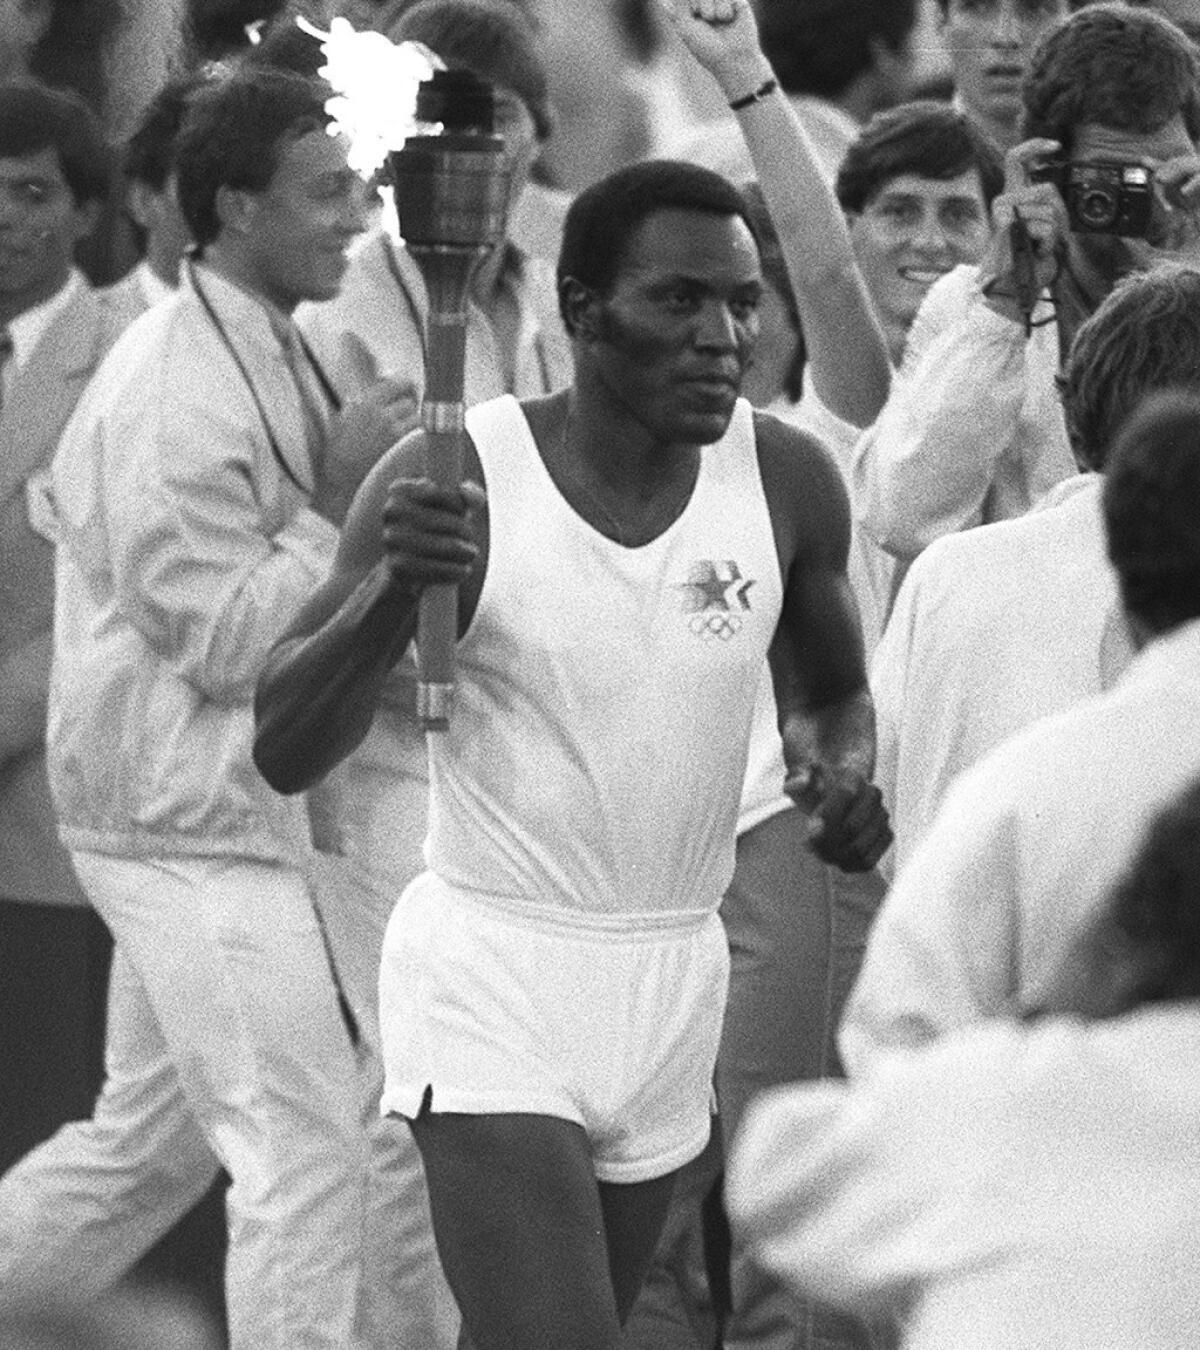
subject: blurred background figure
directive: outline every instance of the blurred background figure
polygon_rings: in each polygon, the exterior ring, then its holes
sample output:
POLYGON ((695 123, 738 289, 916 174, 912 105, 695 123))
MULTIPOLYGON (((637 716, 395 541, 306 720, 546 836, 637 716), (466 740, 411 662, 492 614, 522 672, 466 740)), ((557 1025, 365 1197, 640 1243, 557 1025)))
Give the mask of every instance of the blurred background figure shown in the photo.
POLYGON ((130 303, 145 308, 174 294, 179 283, 181 262, 193 240, 179 204, 174 161, 174 144, 185 114, 188 98, 206 79, 203 73, 187 73, 171 78, 151 102, 124 149, 122 168, 125 188, 125 210, 135 226, 141 254, 140 261, 109 293, 126 296, 130 303))
MULTIPOLYGON (((1190 778, 1158 809, 1121 877, 1067 952, 1030 1022, 990 1021, 888 1062, 861 1083, 782 1088, 755 1103, 734 1154, 729 1181, 731 1209, 760 1258, 794 1287, 852 1308, 892 1311, 903 1327, 903 1350, 969 1345, 976 1350, 1091 1350, 1098 1346, 1182 1350, 1200 1339, 1196 1252, 1200 1246, 1200 1157, 1195 1126, 1200 1096, 1200 780, 1190 778)), ((1151 418, 1187 422, 1193 446, 1200 435, 1200 403, 1192 396, 1187 407, 1158 404, 1151 418)))

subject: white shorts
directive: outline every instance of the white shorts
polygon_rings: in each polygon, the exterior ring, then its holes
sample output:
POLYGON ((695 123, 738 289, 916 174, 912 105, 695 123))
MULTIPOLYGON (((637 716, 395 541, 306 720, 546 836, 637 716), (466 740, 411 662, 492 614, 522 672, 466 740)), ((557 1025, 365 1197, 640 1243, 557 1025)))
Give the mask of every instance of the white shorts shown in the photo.
POLYGON ((605 1182, 632 1183, 666 1175, 701 1152, 709 1136, 712 1105, 712 1076, 722 1026, 729 971, 728 947, 717 912, 658 925, 649 930, 600 928, 515 911, 500 900, 465 892, 427 871, 407 886, 389 922, 382 952, 380 1010, 385 1079, 381 1111, 412 1118, 422 1111, 475 1114, 536 1113, 581 1124, 590 1140, 597 1177, 605 1182))

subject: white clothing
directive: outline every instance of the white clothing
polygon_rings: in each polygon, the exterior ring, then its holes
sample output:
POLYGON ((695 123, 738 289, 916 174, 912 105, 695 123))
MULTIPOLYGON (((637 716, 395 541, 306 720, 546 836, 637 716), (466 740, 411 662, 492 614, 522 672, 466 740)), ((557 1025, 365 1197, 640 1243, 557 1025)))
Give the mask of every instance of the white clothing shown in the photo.
POLYGON ((902 1350, 1189 1350, 1200 1342, 1200 1169, 1196 1122, 1200 1112, 1200 1010, 1194 1002, 1154 1006, 1107 1022, 1058 1019, 1030 1029, 995 1022, 960 1032, 918 1053, 894 1057, 863 1082, 775 1089, 757 1098, 737 1139, 725 1180, 733 1228, 748 1236, 760 1261, 806 1294, 857 1310, 898 1310, 905 1314, 902 1350))
POLYGON ((25 368, 43 335, 49 330, 53 322, 68 306, 86 283, 80 271, 72 269, 67 280, 59 290, 40 304, 26 310, 10 319, 7 326, 12 343, 11 368, 13 374, 25 368))
POLYGON ((870 671, 876 714, 877 752, 875 777, 891 817, 896 842, 888 861, 899 872, 932 821, 951 781, 1014 732, 1110 685, 1130 655, 1114 576, 1107 560, 1101 511, 1102 478, 1089 474, 1068 481, 1077 489, 1051 509, 938 539, 912 564, 870 671))
POLYGON ((177 299, 147 311, 127 330, 102 365, 66 429, 51 471, 61 529, 56 565, 55 655, 50 690, 48 765, 63 838, 69 847, 128 856, 221 852, 264 859, 293 860, 308 850, 303 801, 277 796, 251 763, 254 686, 273 644, 332 564, 337 529, 309 508, 306 493, 281 470, 272 443, 301 483, 312 483, 300 397, 271 320, 261 304, 207 268, 197 267, 183 283, 177 299), (245 378, 204 306, 206 298, 242 360, 245 378))
POLYGON ((700 1153, 709 1138, 713 1076, 730 967, 728 948, 718 914, 635 933, 569 926, 449 886, 428 872, 407 887, 388 926, 381 973, 381 1020, 384 1031, 386 1080, 381 1109, 413 1118, 427 1105, 433 1112, 531 1113, 575 1121, 587 1134, 598 1179, 627 1185, 670 1173, 700 1153))
POLYGON ((58 1213, 52 1247, 69 1267, 103 1244, 96 1278, 122 1271, 212 1177, 214 1152, 228 1164, 247 1219, 231 1204, 229 1272, 242 1304, 234 1346, 345 1348, 354 1317, 354 1344, 440 1347, 453 1342, 426 1307, 438 1295, 423 1183, 410 1139, 380 1138, 377 1106, 380 1081, 374 991, 380 939, 331 922, 348 997, 369 1033, 356 1054, 340 1015, 315 903, 336 920, 337 896, 314 893, 304 801, 274 795, 251 763, 252 694, 267 653, 332 563, 338 531, 308 507, 311 423, 282 340, 289 322, 204 266, 189 269, 177 297, 148 311, 117 346, 79 406, 54 463, 58 520, 56 644, 51 696, 50 761, 63 835, 88 862, 95 901, 137 978, 116 983, 109 1023, 124 1049, 124 1070, 107 1076, 94 1121, 73 1125, 18 1166, 13 1184, 58 1213), (256 1088, 244 1075, 260 1059, 285 1071, 290 1058, 338 1079, 335 1104, 304 1085, 256 1088), (179 879, 179 903, 129 911, 126 890, 154 894, 159 876, 179 879), (256 1016, 213 1036, 221 996, 255 1002, 256 1016), (211 1151, 206 1167, 177 1178, 191 1152, 171 1153, 175 1137, 192 1142, 198 1133, 211 1151), (222 906, 208 937, 188 935, 210 899, 222 906), (175 1075, 199 1080, 201 1090, 170 1090, 175 1075), (64 1177, 76 1204, 58 1203, 64 1177), (269 920, 279 926, 269 941, 258 928, 269 920), (222 954, 244 948, 243 964, 222 954))
POLYGON ((723 439, 703 449, 693 494, 678 519, 646 546, 628 549, 598 533, 567 504, 547 471, 517 400, 506 397, 467 411, 467 426, 480 456, 489 502, 489 557, 476 612, 456 651, 461 674, 450 730, 430 739, 431 795, 428 866, 455 886, 523 901, 598 926, 636 927, 638 917, 715 911, 733 872, 738 787, 744 774, 753 696, 780 613, 783 580, 759 470, 752 408, 740 399, 723 439))
POLYGON ((863 967, 842 1024, 839 1044, 849 1070, 858 1075, 888 1049, 929 1039, 988 1016, 1012 1016, 1040 1006, 1076 934, 1107 900, 1155 814, 1200 772, 1200 620, 1158 638, 1140 653, 1114 688, 1031 725, 999 746, 953 784, 936 818, 898 878, 876 918, 863 967))
MULTIPOLYGON (((738 823, 739 836, 772 815, 794 804, 781 790, 786 773, 772 681, 768 667, 761 675, 752 725, 749 753, 738 823)), ((852 521, 847 573, 862 623, 865 654, 869 661, 882 632, 891 595, 895 563, 852 521)), ((831 453, 850 491, 850 457, 859 431, 830 412, 810 388, 806 388, 799 403, 779 398, 766 410, 809 434, 831 453)))
MULTIPOLYGON (((926 294, 908 335, 900 370, 894 376, 888 400, 873 425, 862 433, 854 453, 852 498, 858 520, 868 535, 899 559, 911 560, 936 538, 967 527, 1022 515, 1058 482, 1078 472, 1067 439, 1054 378, 1059 368, 1058 335, 1054 323, 1035 328, 1028 339, 1021 325, 990 310, 980 292, 978 268, 964 264, 938 280, 926 294)), ((1052 314, 1045 301, 1034 314, 1037 321, 1052 314)))
MULTIPOLYGON (((354 248, 339 294, 331 300, 298 306, 295 318, 338 388, 354 394, 365 382, 361 351, 364 347, 376 366, 373 374, 414 383, 418 405, 425 385, 425 331, 430 304, 420 267, 411 254, 394 244, 382 230, 365 236, 354 248)), ((469 406, 509 392, 523 398, 549 393, 568 384, 572 374, 570 348, 558 314, 553 270, 544 262, 524 256, 508 244, 501 282, 517 315, 517 337, 511 349, 501 350, 496 333, 486 313, 469 296, 464 359, 464 402, 469 406)))
POLYGON ((108 1079, 94 1121, 69 1125, 0 1181, 4 1236, 30 1250, 2 1253, 5 1296, 19 1294, 22 1275, 42 1294, 47 1277, 61 1279, 71 1291, 100 1287, 159 1235, 208 1187, 218 1158, 233 1178, 226 1202, 230 1229, 225 1291, 231 1346, 247 1350, 344 1350, 350 1337, 359 1275, 359 1244, 366 1190, 366 1140, 358 1117, 358 1066, 350 1050, 309 888, 300 874, 283 865, 222 857, 138 859, 74 852, 72 858, 87 894, 116 939, 121 997, 113 997, 108 1079), (101 1178, 88 1165, 98 1154, 109 1165, 101 1178), (133 1117, 147 1133, 129 1129, 133 1117))

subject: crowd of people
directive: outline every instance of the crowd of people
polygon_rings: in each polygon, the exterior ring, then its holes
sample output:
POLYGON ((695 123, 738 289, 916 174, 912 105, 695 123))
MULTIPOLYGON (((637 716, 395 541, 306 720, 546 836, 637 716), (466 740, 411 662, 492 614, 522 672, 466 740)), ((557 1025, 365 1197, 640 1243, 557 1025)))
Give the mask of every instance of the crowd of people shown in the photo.
POLYGON ((64 2, 0 7, 0 900, 91 905, 112 933, 104 1081, 91 1118, 65 1125, 0 1177, 0 1333, 17 1345, 106 1345, 134 1265, 226 1173, 225 1326, 151 1307, 145 1333, 250 1350, 990 1350, 999 1346, 1183 1350, 1200 1342, 1200 1159, 1195 1148, 1200 999, 1200 49, 1186 4, 938 0, 948 77, 919 77, 914 0, 661 0, 577 7, 554 0, 366 0, 234 5, 96 6, 95 55, 83 78, 64 2), (426 263, 394 233, 331 116, 319 32, 343 16, 488 85, 506 174, 505 229, 471 273, 464 314, 464 477, 449 487, 428 471, 429 431, 455 426, 454 406, 426 400, 435 310, 426 263), (447 727, 423 727, 415 696, 425 593, 451 586, 458 673, 447 727))

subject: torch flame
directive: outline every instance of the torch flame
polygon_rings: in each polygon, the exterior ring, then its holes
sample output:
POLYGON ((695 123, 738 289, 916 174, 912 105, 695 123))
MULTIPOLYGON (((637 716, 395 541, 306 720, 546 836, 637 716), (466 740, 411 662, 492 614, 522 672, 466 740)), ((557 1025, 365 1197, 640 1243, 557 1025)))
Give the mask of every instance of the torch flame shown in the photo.
POLYGON ((384 165, 388 152, 401 150, 406 140, 423 129, 416 117, 418 87, 443 65, 434 53, 417 41, 394 43, 379 31, 358 31, 343 17, 334 17, 326 34, 301 16, 296 21, 304 31, 319 39, 327 62, 318 72, 335 91, 325 105, 331 120, 330 135, 344 135, 351 144, 347 162, 365 179, 369 179, 384 165))

